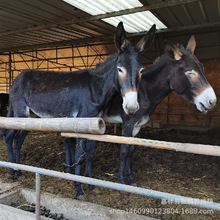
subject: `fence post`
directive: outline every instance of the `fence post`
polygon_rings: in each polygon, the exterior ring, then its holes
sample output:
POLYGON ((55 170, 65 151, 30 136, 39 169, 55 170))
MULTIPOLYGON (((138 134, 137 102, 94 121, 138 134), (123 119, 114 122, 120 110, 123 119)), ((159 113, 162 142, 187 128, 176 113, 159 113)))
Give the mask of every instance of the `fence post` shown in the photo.
POLYGON ((40 174, 38 173, 36 173, 36 206, 35 208, 36 220, 40 220, 40 174))

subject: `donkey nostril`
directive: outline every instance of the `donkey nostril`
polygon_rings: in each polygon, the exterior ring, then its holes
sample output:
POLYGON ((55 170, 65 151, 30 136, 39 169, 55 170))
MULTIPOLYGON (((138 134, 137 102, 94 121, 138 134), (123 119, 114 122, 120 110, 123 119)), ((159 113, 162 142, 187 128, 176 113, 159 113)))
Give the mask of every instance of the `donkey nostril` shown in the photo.
POLYGON ((216 99, 210 99, 209 102, 210 108, 214 108, 216 104, 216 99))
POLYGON ((138 105, 134 107, 134 106, 130 107, 129 108, 128 103, 125 107, 128 113, 129 114, 133 114, 139 109, 139 105, 138 105))
POLYGON ((209 101, 210 106, 215 106, 216 105, 216 101, 217 100, 213 99, 209 101))

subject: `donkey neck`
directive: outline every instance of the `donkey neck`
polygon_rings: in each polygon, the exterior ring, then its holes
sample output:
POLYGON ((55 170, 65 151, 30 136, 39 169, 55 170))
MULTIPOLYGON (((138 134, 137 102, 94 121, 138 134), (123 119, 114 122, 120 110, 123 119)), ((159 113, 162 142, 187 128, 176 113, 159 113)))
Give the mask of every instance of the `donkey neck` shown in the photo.
POLYGON ((147 68, 142 77, 141 86, 142 87, 144 87, 145 93, 145 97, 147 94, 152 110, 151 110, 152 112, 155 108, 157 104, 158 104, 172 91, 169 84, 169 76, 173 74, 172 73, 176 71, 176 65, 174 61, 170 59, 167 55, 164 54, 159 58, 151 65, 147 68))
POLYGON ((92 78, 92 84, 91 88, 92 92, 92 102, 95 103, 99 103, 100 107, 99 114, 102 115, 102 113, 113 96, 119 91, 119 87, 117 77, 117 66, 116 68, 117 55, 113 55, 113 56, 108 57, 104 63, 102 63, 98 64, 96 69, 91 69, 90 74, 92 78))
POLYGON ((90 74, 95 82, 97 80, 101 82, 100 86, 101 86, 103 90, 102 92, 107 94, 113 90, 116 90, 116 92, 119 88, 117 77, 117 63, 116 65, 118 55, 116 54, 117 55, 112 55, 110 56, 102 63, 97 64, 95 69, 91 69, 90 74))

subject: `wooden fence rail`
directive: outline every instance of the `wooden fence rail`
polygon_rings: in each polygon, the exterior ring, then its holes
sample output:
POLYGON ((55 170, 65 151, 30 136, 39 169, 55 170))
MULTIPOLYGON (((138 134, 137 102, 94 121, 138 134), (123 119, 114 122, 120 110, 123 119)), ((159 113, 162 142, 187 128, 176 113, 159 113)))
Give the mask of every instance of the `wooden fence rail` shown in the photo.
POLYGON ((112 135, 96 135, 88 134, 72 133, 68 133, 62 132, 61 135, 67 137, 78 138, 82 138, 99 141, 106 142, 123 144, 136 145, 153 148, 161 149, 170 150, 189 153, 205 155, 214 156, 220 156, 220 146, 210 145, 197 144, 185 143, 180 143, 161 141, 146 139, 129 137, 125 137, 112 135))
POLYGON ((106 128, 104 120, 101 118, 21 118, 11 117, 13 118, 5 117, 0 117, 0 128, 10 129, 14 130, 43 131, 69 132, 85 133, 100 134, 104 134, 106 128))

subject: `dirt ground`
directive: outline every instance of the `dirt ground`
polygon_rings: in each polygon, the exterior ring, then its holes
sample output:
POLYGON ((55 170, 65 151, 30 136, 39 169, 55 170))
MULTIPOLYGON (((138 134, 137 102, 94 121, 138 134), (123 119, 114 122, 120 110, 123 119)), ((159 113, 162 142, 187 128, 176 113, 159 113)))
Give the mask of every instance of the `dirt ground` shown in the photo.
MULTIPOLYGON (((220 203, 220 158, 216 157, 182 153, 165 150, 160 150, 137 146, 135 150, 133 161, 133 174, 136 181, 137 185, 141 187, 189 197, 198 198, 220 203)), ((88 201, 110 207, 124 210, 128 212, 143 214, 160 219, 168 220, 199 220, 220 219, 220 212, 203 208, 186 206, 177 204, 168 204, 168 202, 132 194, 126 194, 118 191, 102 188, 98 188, 101 192, 98 196, 89 192, 86 185, 83 185, 88 201)), ((65 155, 63 141, 59 133, 30 132, 27 137, 21 151, 21 163, 23 164, 45 168, 64 172, 65 155)), ((208 132, 194 132, 187 130, 173 129, 167 130, 163 129, 157 130, 147 128, 142 130, 139 136, 145 138, 177 142, 184 142, 205 144, 220 145, 220 130, 216 129, 208 132)), ((119 145, 107 143, 98 142, 96 148, 93 169, 93 177, 99 179, 117 182, 117 175, 119 164, 119 145)), ((71 181, 63 180, 42 176, 41 185, 42 191, 59 195, 63 197, 75 198, 75 190, 71 181)), ((30 188, 35 188, 35 175, 27 172, 23 172, 25 177, 22 181, 23 187, 30 188)), ((7 153, 4 141, 0 141, 0 161, 7 161, 7 153)), ((7 179, 7 168, 0 168, 0 178, 6 181, 14 181, 7 179)), ((108 133, 112 134, 113 128, 108 128, 108 133)), ((120 128, 117 131, 120 136, 120 128)))

